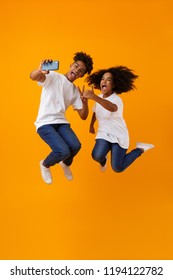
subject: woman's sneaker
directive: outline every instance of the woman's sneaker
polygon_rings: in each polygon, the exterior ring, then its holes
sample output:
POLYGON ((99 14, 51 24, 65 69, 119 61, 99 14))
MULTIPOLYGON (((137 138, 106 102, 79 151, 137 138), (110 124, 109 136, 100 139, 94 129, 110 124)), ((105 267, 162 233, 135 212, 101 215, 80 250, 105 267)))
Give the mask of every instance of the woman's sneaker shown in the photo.
POLYGON ((73 176, 69 166, 67 166, 67 165, 62 162, 64 161, 59 162, 59 163, 62 168, 64 172, 64 176, 69 180, 73 180, 73 176))
POLYGON ((136 147, 141 149, 145 152, 150 149, 154 148, 154 145, 153 144, 149 144, 140 142, 137 142, 136 145, 136 147))
POLYGON ((42 177, 45 182, 45 183, 50 184, 52 183, 52 176, 49 168, 46 168, 43 164, 43 160, 41 160, 40 163, 40 168, 42 177))

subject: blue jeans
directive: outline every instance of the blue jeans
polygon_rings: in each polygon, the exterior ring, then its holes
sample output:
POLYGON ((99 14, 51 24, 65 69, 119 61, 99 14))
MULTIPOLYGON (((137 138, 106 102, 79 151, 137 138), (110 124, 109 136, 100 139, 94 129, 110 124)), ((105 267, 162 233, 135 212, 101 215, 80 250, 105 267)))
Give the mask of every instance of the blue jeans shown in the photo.
POLYGON ((116 172, 121 172, 123 171, 133 163, 143 152, 140 148, 137 148, 126 154, 127 151, 128 150, 121 147, 120 147, 118 143, 111 143, 103 139, 96 139, 96 142, 92 152, 92 157, 95 161, 99 162, 102 166, 104 166, 106 162, 106 158, 105 158, 108 152, 111 151, 111 163, 112 169, 116 172))
POLYGON ((70 127, 70 124, 50 124, 41 126, 37 131, 40 136, 50 147, 52 151, 47 157, 44 161, 44 166, 48 167, 52 166, 61 161, 63 161, 66 165, 70 166, 72 163, 74 157, 79 151, 81 147, 81 144, 73 131, 70 127))

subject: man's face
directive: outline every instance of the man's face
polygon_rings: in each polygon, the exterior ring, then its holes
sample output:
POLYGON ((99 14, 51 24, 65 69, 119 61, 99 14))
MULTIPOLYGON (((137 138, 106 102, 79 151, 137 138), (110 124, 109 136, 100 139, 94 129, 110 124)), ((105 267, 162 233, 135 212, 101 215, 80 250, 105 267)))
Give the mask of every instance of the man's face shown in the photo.
POLYGON ((74 62, 74 63, 70 65, 70 69, 66 75, 67 79, 71 82, 75 81, 78 77, 79 78, 83 77, 86 72, 86 70, 87 70, 85 65, 84 62, 80 61, 78 61, 74 62))

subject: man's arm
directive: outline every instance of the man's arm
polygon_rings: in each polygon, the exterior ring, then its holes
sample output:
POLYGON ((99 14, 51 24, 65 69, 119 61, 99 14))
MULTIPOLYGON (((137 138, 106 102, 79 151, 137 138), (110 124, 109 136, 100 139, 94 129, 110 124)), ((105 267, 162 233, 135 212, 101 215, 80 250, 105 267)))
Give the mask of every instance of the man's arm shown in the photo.
POLYGON ((88 102, 87 98, 84 97, 83 94, 85 88, 83 85, 82 91, 79 86, 78 88, 80 95, 82 101, 83 107, 82 109, 78 109, 76 110, 78 113, 81 119, 86 120, 88 116, 89 111, 88 106, 88 102))
POLYGON ((43 63, 50 61, 49 62, 53 61, 51 60, 43 60, 40 64, 38 68, 39 69, 34 70, 30 73, 30 77, 33 81, 44 82, 46 78, 46 75, 44 75, 49 73, 49 71, 43 71, 42 68, 43 63))
POLYGON ((93 134, 95 134, 95 130, 94 126, 96 119, 95 111, 92 116, 92 118, 90 124, 89 132, 93 134))
POLYGON ((76 110, 78 113, 81 119, 86 120, 88 116, 89 111, 88 106, 88 100, 84 100, 86 101, 82 101, 83 105, 83 108, 82 109, 78 109, 76 110))

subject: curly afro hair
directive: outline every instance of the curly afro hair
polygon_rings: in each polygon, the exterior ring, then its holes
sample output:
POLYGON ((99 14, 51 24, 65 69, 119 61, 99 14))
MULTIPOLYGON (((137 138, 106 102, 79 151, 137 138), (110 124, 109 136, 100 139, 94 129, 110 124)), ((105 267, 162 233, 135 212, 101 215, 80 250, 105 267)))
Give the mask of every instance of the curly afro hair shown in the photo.
POLYGON ((90 57, 91 56, 83 52, 79 52, 75 53, 75 54, 73 58, 74 62, 78 61, 82 61, 85 65, 87 69, 86 72, 86 73, 90 74, 93 68, 93 59, 90 57))
POLYGON ((119 94, 135 89, 135 87, 134 82, 137 77, 138 79, 138 75, 135 75, 132 70, 124 66, 116 66, 118 67, 113 67, 106 69, 102 69, 90 75, 86 78, 86 81, 90 86, 93 85, 95 89, 100 89, 100 83, 102 78, 105 73, 111 73, 113 77, 113 82, 114 84, 113 91, 119 94))

